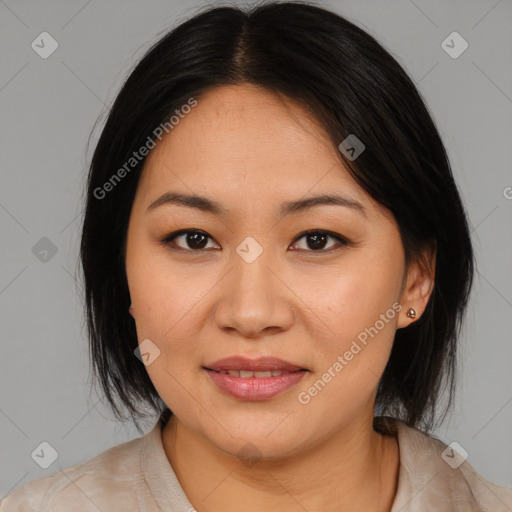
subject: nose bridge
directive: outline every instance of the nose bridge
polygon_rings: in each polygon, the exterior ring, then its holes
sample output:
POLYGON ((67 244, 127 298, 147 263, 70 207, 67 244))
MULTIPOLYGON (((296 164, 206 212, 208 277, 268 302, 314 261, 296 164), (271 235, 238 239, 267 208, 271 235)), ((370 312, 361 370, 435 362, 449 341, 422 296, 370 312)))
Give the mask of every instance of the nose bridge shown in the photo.
POLYGON ((275 278, 268 267, 272 268, 275 264, 272 251, 265 242, 269 238, 248 236, 237 246, 233 258, 234 272, 230 294, 235 298, 237 303, 245 307, 252 303, 254 307, 262 308, 273 299, 273 281, 275 278))

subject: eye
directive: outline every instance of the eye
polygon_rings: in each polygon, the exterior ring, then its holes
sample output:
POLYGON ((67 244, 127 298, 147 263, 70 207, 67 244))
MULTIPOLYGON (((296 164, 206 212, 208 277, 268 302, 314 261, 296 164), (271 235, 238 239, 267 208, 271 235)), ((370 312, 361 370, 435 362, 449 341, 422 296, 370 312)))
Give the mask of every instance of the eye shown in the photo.
POLYGON ((326 243, 329 238, 334 240, 341 246, 348 245, 349 242, 345 238, 338 234, 323 230, 310 230, 298 236, 295 240, 299 240, 303 238, 307 240, 306 244, 313 248, 310 250, 306 249, 306 251, 311 252, 328 252, 337 248, 332 249, 332 245, 327 251, 325 248, 326 243))
POLYGON ((212 238, 208 234, 202 231, 198 230, 181 230, 171 234, 161 241, 166 245, 170 245, 172 249, 180 250, 184 250, 195 251, 204 250, 206 245, 207 240, 212 238), (184 239, 188 247, 173 247, 173 245, 177 245, 175 241, 179 239, 184 239))
MULTIPOLYGON (((193 252, 208 249, 207 245, 208 239, 213 240, 206 232, 199 230, 179 230, 169 235, 161 241, 162 243, 176 250, 187 250, 193 252), (182 247, 176 241, 182 238, 186 246, 182 247)), ((348 240, 338 234, 323 230, 311 230, 301 234, 295 238, 294 243, 303 238, 307 240, 306 244, 313 249, 307 249, 299 248, 299 250, 305 250, 308 252, 327 252, 334 249, 331 247, 325 250, 326 243, 328 239, 335 240, 339 246, 348 245, 348 240)))

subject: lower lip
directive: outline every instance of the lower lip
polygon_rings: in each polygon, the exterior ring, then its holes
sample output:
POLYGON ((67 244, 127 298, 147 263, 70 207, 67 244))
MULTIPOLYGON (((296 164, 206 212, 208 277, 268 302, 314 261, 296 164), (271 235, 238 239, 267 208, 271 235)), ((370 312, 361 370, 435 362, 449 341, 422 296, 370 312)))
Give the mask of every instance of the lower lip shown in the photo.
POLYGON ((216 372, 212 370, 204 369, 219 389, 236 398, 255 401, 269 399, 297 385, 307 372, 305 371, 297 371, 278 376, 261 378, 255 377, 244 378, 232 376, 227 374, 216 372))

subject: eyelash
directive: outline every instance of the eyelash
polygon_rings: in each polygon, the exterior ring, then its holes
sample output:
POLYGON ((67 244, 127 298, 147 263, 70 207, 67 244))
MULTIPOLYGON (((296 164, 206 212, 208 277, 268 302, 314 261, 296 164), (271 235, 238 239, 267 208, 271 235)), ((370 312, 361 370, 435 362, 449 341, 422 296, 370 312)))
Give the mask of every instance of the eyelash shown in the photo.
MULTIPOLYGON (((309 230, 300 234, 294 239, 293 244, 297 243, 301 239, 309 235, 316 234, 325 235, 336 240, 339 244, 339 246, 334 248, 314 250, 300 249, 298 250, 313 253, 324 253, 339 249, 349 244, 348 240, 340 235, 326 230, 309 230)), ((181 230, 171 233, 160 242, 172 250, 178 251, 193 252, 199 253, 208 249, 186 249, 171 245, 176 238, 180 236, 193 233, 205 235, 207 237, 212 241, 212 237, 202 230, 190 229, 188 230, 181 230)))

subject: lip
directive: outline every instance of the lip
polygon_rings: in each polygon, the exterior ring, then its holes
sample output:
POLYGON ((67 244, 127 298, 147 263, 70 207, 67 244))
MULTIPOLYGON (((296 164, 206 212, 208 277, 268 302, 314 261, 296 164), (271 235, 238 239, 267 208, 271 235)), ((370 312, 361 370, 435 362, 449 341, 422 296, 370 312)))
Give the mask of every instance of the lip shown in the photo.
POLYGON ((244 400, 255 401, 270 399, 277 395, 286 391, 297 385, 300 381, 308 372, 307 370, 298 370, 278 376, 268 377, 252 377, 242 378, 204 368, 207 373, 217 387, 223 392, 235 398, 244 400))
POLYGON ((255 359, 239 356, 233 356, 222 359, 203 367, 218 389, 227 394, 238 399, 254 401, 269 399, 288 390, 298 384, 309 370, 275 357, 263 357, 255 359), (238 377, 219 372, 228 370, 263 371, 272 371, 289 372, 279 376, 263 377, 238 377))
POLYGON ((275 371, 292 372, 304 369, 304 368, 275 357, 261 357, 256 359, 252 359, 241 356, 232 356, 230 357, 224 358, 204 366, 205 369, 217 371, 224 370, 228 370, 263 371, 275 371))

